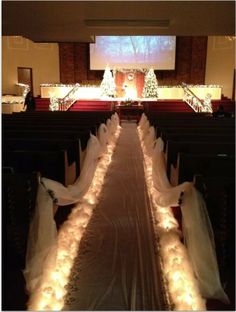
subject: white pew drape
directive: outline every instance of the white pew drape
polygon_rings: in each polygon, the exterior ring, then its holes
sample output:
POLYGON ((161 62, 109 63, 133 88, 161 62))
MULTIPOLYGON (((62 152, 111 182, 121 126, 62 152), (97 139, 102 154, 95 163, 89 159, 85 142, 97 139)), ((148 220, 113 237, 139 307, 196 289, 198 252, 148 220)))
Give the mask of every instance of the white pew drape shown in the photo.
POLYGON ((189 182, 185 182, 175 187, 172 187, 167 177, 165 159, 163 149, 164 145, 161 138, 155 139, 153 127, 150 127, 147 117, 143 114, 140 121, 139 126, 142 142, 146 156, 152 160, 152 175, 153 185, 155 190, 154 194, 154 198, 157 204, 161 207, 165 207, 178 206, 180 197, 182 195, 182 201, 181 205, 183 234, 185 243, 193 268, 195 274, 198 281, 201 293, 204 298, 211 298, 218 299, 228 304, 229 300, 221 284, 215 250, 214 236, 206 205, 201 195, 196 189, 193 184, 189 182))
POLYGON ((26 282, 26 287, 30 294, 39 286, 40 281, 45 265, 47 268, 55 266, 57 245, 57 231, 54 219, 53 209, 54 203, 60 206, 72 204, 82 201, 92 182, 99 159, 106 154, 108 144, 114 142, 115 138, 115 133, 119 124, 118 114, 114 113, 111 118, 107 120, 107 124, 101 124, 98 130, 98 138, 91 134, 87 145, 85 158, 80 175, 73 185, 70 185, 66 187, 59 182, 42 177, 39 183, 34 216, 33 217, 30 226, 28 238, 26 260, 24 275, 26 282))

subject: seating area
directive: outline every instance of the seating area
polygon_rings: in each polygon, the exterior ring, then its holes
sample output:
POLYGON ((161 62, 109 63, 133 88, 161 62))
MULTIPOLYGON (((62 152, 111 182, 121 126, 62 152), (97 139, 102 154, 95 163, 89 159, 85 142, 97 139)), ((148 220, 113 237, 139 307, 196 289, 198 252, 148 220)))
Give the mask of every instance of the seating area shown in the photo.
POLYGON ((2 175, 2 247, 4 251, 4 256, 2 259, 2 282, 4 286, 2 294, 2 309, 14 311, 22 310, 26 310, 26 304, 28 297, 25 287, 25 282, 23 274, 23 270, 25 267, 27 242, 30 222, 35 209, 36 198, 38 182, 38 172, 26 173, 14 173, 11 168, 4 168, 2 175))
MULTIPOLYGON (((26 245, 30 222, 35 204, 39 175, 59 182, 66 186, 71 185, 79 177, 87 144, 91 133, 96 135, 101 123, 106 123, 114 111, 74 112, 54 111, 56 112, 25 112, 2 116, 3 135, 3 205, 4 231, 3 244, 8 252, 3 264, 5 273, 3 277, 5 285, 10 285, 14 279, 20 292, 16 301, 12 302, 7 291, 3 295, 3 306, 15 310, 26 310, 27 295, 24 290, 25 282, 22 273, 25 263, 26 245), (24 207, 20 214, 17 206, 24 207)), ((176 186, 186 181, 193 182, 195 186, 202 194, 205 200, 215 236, 215 244, 221 279, 224 288, 231 301, 229 305, 225 305, 217 300, 207 300, 207 306, 209 310, 230 310, 234 305, 234 223, 229 221, 234 220, 235 154, 235 118, 215 118, 208 114, 202 114, 178 112, 146 112, 150 125, 154 127, 156 138, 160 137, 164 144, 164 151, 167 174, 172 186, 176 186)), ((69 205, 57 210, 55 221, 59 229, 71 211, 73 205, 69 205)), ((173 212, 181 227, 181 214, 180 207, 174 206, 173 212)))
POLYGON ((3 130, 4 134, 3 147, 3 166, 8 167, 13 167, 16 172, 22 172, 35 170, 40 172, 44 176, 62 183, 65 185, 73 184, 76 178, 79 176, 81 163, 81 154, 85 149, 91 132, 95 135, 100 124, 110 117, 112 112, 85 112, 81 113, 57 112, 41 112, 43 113, 35 112, 33 113, 24 113, 8 115, 3 115, 3 130))
MULTIPOLYGON (((235 199, 234 193, 235 185, 235 118, 215 118, 206 114, 153 112, 148 111, 146 114, 150 123, 155 128, 156 138, 161 137, 164 143, 164 149, 166 164, 167 175, 172 185, 175 186, 187 181, 194 182, 195 187, 201 192, 206 202, 207 208, 214 231, 217 256, 220 272, 222 282, 229 297, 231 302, 229 306, 225 305, 213 300, 209 300, 208 307, 211 310, 230 310, 234 305, 234 258, 234 231, 235 199)), ((181 216, 174 206, 175 213, 181 223, 181 216)))
MULTIPOLYGON (((26 310, 26 296, 23 276, 22 271, 25 265, 26 247, 29 225, 34 210, 39 176, 45 177, 61 183, 66 186, 73 184, 80 174, 83 158, 86 151, 86 147, 91 133, 96 135, 99 126, 110 118, 113 112, 25 112, 2 116, 2 127, 4 135, 2 144, 3 152, 3 219, 4 235, 3 240, 4 250, 7 250, 7 254, 3 264, 5 273, 3 277, 6 291, 3 294, 3 308, 14 310, 26 310), (14 279, 18 290, 20 289, 21 294, 14 302, 9 296, 8 288, 14 279), (21 207, 20 212, 18 207, 21 207)), ((62 212, 59 208, 54 218, 58 227, 65 221, 71 209, 71 205, 63 207, 62 212)))

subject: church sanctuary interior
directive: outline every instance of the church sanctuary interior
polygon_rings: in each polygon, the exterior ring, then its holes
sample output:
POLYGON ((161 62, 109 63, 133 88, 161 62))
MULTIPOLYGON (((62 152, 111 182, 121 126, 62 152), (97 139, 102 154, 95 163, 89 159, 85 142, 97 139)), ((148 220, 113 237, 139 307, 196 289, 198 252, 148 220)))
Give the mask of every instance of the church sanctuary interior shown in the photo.
POLYGON ((154 311, 235 311, 235 1, 2 1, 2 95, 1 99, 2 143, 2 286, 1 307, 2 311, 120 311, 125 310, 154 311))

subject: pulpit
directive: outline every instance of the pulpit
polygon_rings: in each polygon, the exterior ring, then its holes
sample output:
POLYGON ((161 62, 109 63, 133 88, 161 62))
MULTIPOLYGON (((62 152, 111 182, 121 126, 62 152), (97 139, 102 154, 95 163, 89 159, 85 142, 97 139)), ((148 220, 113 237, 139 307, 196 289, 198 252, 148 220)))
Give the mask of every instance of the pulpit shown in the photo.
POLYGON ((115 106, 115 110, 119 116, 120 120, 134 120, 137 122, 139 121, 144 110, 144 106, 137 102, 135 102, 126 104, 121 102, 120 104, 115 106))

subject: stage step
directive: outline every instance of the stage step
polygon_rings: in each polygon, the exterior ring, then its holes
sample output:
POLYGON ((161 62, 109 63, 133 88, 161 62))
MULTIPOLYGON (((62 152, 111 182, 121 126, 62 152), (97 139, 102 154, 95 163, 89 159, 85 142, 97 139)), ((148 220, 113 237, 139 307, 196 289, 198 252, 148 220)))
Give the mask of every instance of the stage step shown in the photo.
POLYGON ((35 98, 36 107, 36 111, 49 111, 50 99, 48 98, 35 98))
POLYGON ((149 111, 158 112, 193 112, 193 109, 186 103, 182 101, 178 100, 169 100, 171 101, 165 100, 159 100, 156 102, 145 102, 144 104, 145 110, 149 111))
MULTIPOLYGON (((174 112, 193 112, 192 108, 186 103, 180 100, 161 100, 161 99, 154 102, 143 102, 144 107, 148 111, 169 112, 167 111, 174 112)), ((89 101, 84 100, 80 101, 76 101, 69 109, 69 111, 110 111, 114 109, 114 104, 110 101, 88 100, 89 101)), ((220 100, 212 100, 213 111, 217 110, 219 105, 223 105, 225 111, 228 112, 234 113, 235 109, 235 102, 229 99, 224 99, 220 100)), ((49 111, 50 99, 48 98, 35 98, 36 106, 36 111, 49 111)))
POLYGON ((69 109, 69 111, 109 111, 113 110, 114 106, 114 104, 110 101, 104 101, 95 100, 91 101, 76 101, 69 109))

